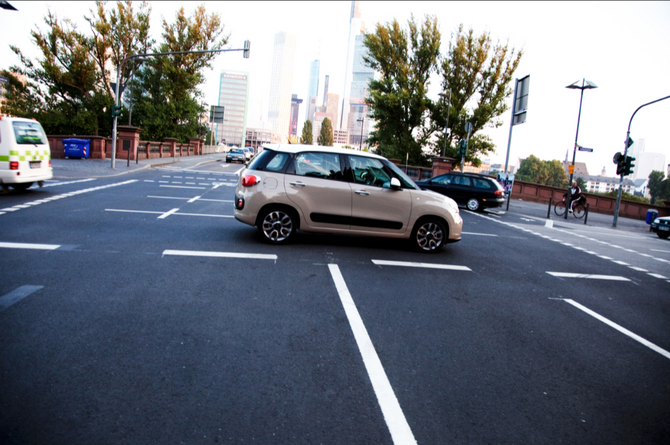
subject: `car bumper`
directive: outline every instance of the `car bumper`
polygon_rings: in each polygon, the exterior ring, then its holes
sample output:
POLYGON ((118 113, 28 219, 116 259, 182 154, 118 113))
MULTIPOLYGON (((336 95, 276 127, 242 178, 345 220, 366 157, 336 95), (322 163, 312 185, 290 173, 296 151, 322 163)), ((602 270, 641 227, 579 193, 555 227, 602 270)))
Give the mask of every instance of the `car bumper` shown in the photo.
POLYGON ((481 202, 482 207, 487 208, 491 208, 500 207, 504 205, 506 201, 505 202, 505 198, 501 197, 502 198, 486 199, 482 199, 481 202))

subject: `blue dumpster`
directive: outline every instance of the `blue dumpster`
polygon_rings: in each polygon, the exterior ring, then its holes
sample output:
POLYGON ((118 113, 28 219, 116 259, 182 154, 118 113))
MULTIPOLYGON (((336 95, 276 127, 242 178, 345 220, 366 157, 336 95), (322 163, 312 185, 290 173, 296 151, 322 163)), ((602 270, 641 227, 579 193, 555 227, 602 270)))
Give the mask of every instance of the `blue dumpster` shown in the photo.
POLYGON ((649 209, 646 216, 646 222, 647 224, 651 224, 656 218, 658 214, 658 211, 655 209, 649 209))
POLYGON ((89 158, 90 154, 90 139, 79 139, 72 138, 63 140, 64 154, 65 158, 89 158))

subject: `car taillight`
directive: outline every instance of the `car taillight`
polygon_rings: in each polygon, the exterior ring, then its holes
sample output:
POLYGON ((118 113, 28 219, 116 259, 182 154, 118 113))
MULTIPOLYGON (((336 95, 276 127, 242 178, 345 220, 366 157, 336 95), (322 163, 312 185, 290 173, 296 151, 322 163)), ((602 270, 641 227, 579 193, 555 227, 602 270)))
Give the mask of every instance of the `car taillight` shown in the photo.
POLYGON ((19 166, 19 162, 10 162, 10 170, 18 170, 19 166))
POLYGON ((245 187, 250 187, 260 182, 260 178, 254 175, 245 175, 242 179, 242 186, 245 187))
POLYGON ((504 190, 496 190, 494 193, 495 196, 498 197, 502 197, 504 192, 502 191, 504 190))

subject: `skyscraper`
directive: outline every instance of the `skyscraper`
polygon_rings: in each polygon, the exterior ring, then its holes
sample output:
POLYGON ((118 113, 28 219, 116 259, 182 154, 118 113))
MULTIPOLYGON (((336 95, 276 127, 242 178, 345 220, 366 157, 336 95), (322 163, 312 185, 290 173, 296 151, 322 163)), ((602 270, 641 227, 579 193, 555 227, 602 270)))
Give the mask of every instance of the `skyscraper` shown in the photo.
POLYGON ((297 136, 298 118, 300 104, 304 101, 296 97, 298 96, 293 93, 291 103, 291 115, 290 130, 289 132, 290 136, 297 136))
POLYGON ((217 140, 229 146, 238 146, 243 147, 245 143, 247 110, 248 110, 249 84, 249 76, 247 72, 227 71, 221 72, 220 83, 219 98, 218 105, 224 107, 224 120, 223 124, 217 124, 217 140))
POLYGON ((340 119, 340 127, 345 127, 342 129, 346 129, 346 122, 349 120, 347 115, 349 109, 348 102, 349 102, 351 85, 349 84, 352 71, 354 55, 354 48, 356 40, 356 36, 365 32, 365 26, 361 19, 359 8, 359 2, 354 0, 351 4, 350 24, 347 47, 347 60, 345 68, 345 73, 344 90, 342 100, 342 107, 340 119))
POLYGON ((272 129, 279 135, 281 143, 287 143, 289 139, 289 134, 291 107, 292 88, 296 43, 296 37, 290 33, 282 32, 278 32, 275 36, 271 78, 269 106, 268 107, 268 119, 272 126, 272 129))
POLYGON ((313 97, 315 103, 318 92, 319 80, 320 60, 314 60, 310 65, 309 79, 308 90, 308 94, 306 111, 305 120, 313 121, 314 116, 313 115, 315 111, 311 107, 313 97))

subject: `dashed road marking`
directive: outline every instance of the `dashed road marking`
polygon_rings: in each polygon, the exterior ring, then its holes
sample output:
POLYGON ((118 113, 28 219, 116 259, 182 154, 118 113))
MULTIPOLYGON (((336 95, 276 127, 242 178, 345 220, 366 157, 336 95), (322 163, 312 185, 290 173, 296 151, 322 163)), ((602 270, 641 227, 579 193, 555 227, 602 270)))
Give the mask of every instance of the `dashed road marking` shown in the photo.
POLYGON ((556 277, 563 278, 568 278, 591 279, 601 280, 620 281, 632 281, 629 279, 624 277, 618 276, 603 275, 591 274, 567 273, 561 272, 555 272, 547 271, 546 273, 556 277))

